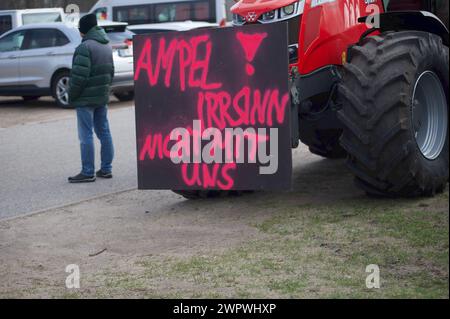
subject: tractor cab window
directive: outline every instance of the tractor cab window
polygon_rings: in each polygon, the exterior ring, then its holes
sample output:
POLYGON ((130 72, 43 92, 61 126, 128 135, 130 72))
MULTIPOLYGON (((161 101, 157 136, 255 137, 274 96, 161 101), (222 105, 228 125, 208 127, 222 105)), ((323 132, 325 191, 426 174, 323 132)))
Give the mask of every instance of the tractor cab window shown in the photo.
POLYGON ((433 13, 449 28, 449 0, 383 0, 384 7, 386 12, 393 11, 427 11, 433 13))
POLYGON ((418 0, 384 0, 384 5, 386 9, 386 11, 405 11, 412 10, 416 11, 423 10, 426 8, 426 2, 428 1, 418 0))

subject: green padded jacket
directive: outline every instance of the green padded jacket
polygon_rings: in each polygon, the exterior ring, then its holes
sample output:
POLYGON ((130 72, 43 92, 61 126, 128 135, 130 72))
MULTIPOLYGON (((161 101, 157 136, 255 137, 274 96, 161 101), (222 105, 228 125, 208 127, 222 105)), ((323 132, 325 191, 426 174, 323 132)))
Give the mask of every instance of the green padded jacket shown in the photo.
POLYGON ((104 106, 109 102, 110 88, 114 74, 114 64, 112 54, 112 49, 106 34, 102 28, 97 26, 91 29, 84 37, 82 42, 75 50, 69 85, 69 97, 70 105, 74 107, 89 107, 104 106))

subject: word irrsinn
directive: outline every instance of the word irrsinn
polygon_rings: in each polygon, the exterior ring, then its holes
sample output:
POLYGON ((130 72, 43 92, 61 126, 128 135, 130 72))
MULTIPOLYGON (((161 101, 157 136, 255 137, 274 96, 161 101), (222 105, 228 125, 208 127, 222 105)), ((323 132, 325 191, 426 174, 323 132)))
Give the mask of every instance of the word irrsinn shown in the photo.
POLYGON ((266 125, 271 127, 276 123, 281 124, 284 122, 286 109, 289 102, 289 95, 286 94, 280 97, 280 93, 278 89, 270 89, 262 91, 258 89, 252 90, 246 85, 233 96, 229 93, 224 91, 214 92, 199 92, 197 104, 197 116, 209 127, 216 127, 220 129, 227 127, 251 126, 266 125))

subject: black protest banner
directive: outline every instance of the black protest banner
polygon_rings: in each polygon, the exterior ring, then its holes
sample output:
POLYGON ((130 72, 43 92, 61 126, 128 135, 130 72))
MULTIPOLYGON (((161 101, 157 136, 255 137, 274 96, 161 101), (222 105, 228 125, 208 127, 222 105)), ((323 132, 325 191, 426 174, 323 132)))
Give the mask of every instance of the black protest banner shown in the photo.
POLYGON ((290 102, 288 88, 287 28, 284 23, 230 28, 205 29, 186 32, 174 32, 134 36, 134 47, 136 124, 138 171, 138 184, 140 189, 165 189, 192 190, 196 189, 235 190, 286 189, 290 187, 292 170, 290 130, 290 102))

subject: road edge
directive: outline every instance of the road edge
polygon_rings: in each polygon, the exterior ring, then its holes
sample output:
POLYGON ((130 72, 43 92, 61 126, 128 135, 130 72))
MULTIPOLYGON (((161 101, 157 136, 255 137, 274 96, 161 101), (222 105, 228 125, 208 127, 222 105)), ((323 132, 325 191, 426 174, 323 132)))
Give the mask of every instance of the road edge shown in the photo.
POLYGON ((99 199, 105 197, 113 195, 120 194, 132 191, 137 189, 136 185, 135 187, 117 191, 106 193, 75 201, 61 205, 51 207, 33 211, 28 213, 22 214, 18 216, 7 217, 3 219, 0 219, 0 223, 6 222, 10 222, 15 220, 29 217, 42 214, 48 212, 77 205, 82 203, 91 201, 99 199))

